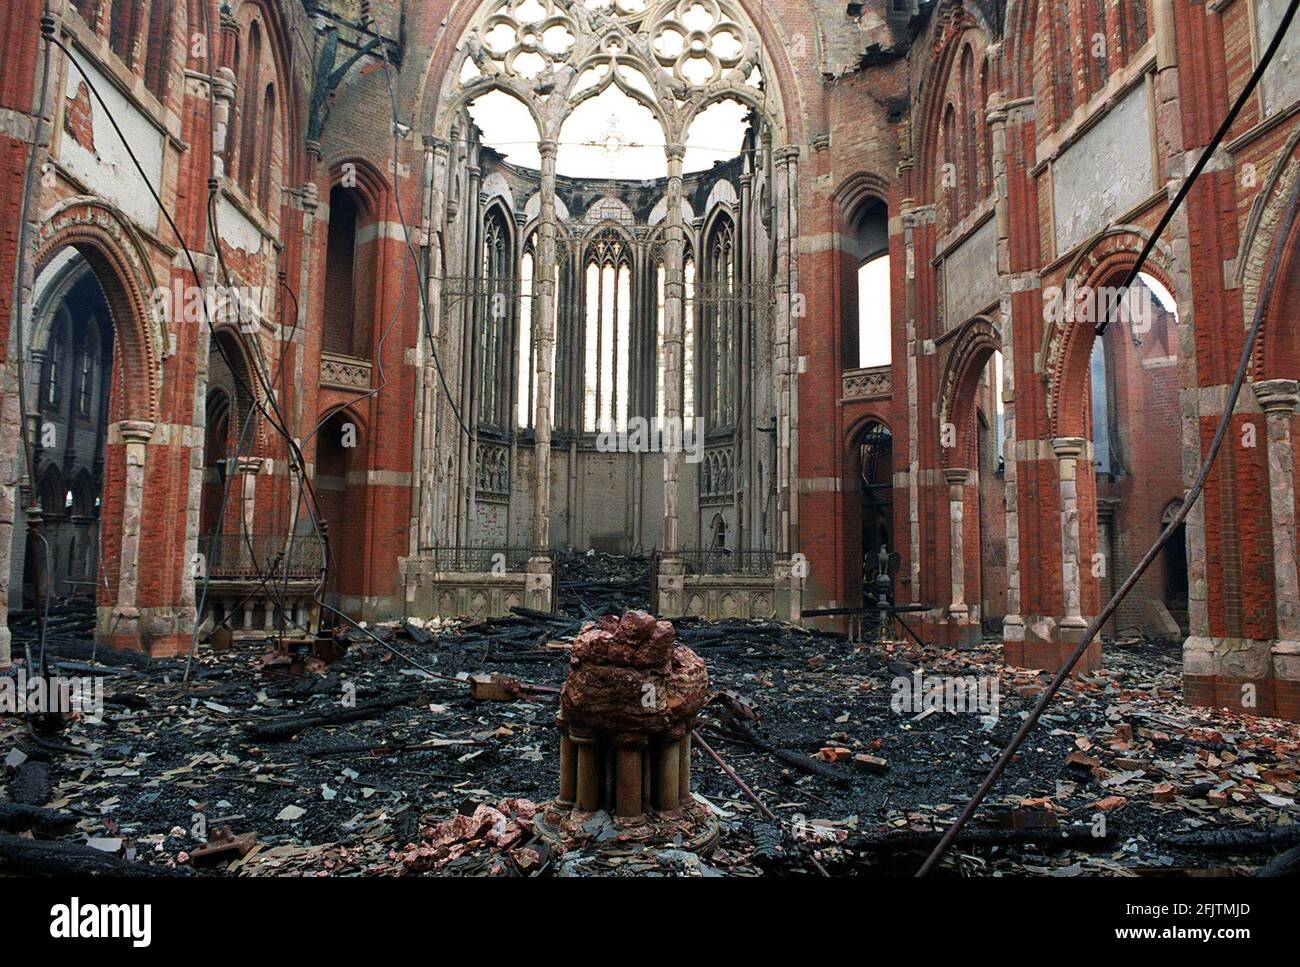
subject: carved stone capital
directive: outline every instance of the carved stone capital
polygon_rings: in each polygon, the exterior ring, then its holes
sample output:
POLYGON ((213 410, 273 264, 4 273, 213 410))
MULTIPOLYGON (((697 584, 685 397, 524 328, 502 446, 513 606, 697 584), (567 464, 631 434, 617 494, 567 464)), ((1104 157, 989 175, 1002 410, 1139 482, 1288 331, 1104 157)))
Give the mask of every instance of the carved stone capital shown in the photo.
POLYGON ((1300 381, 1287 379, 1275 379, 1252 383, 1252 388, 1258 402, 1266 414, 1270 415, 1294 412, 1300 401, 1300 381))

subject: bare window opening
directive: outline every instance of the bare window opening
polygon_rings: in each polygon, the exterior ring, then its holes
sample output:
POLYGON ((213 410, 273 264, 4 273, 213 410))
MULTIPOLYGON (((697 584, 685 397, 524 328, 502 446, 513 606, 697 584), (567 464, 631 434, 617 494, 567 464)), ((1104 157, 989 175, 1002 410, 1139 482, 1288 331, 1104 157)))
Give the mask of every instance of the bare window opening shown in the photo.
POLYGON ((1108 364, 1104 340, 1099 338, 1094 342, 1090 363, 1093 445, 1096 470, 1098 474, 1113 474, 1118 472, 1118 464, 1112 447, 1114 419, 1113 398, 1113 375, 1108 364))
POLYGON ((585 348, 583 429, 587 432, 623 431, 627 427, 630 336, 632 296, 631 252, 624 238, 616 230, 610 229, 600 233, 588 248, 584 278, 585 296, 584 342, 585 348))
POLYGON ((873 583, 878 574, 880 550, 892 551, 893 497, 892 437, 889 429, 882 424, 872 423, 865 428, 858 440, 858 454, 861 479, 861 545, 864 601, 874 600, 873 583))
POLYGON ((531 247, 522 256, 520 270, 519 354, 519 376, 517 425, 522 428, 531 425, 534 400, 532 326, 534 255, 531 247))
POLYGON ((726 550, 727 530, 726 522, 721 514, 715 514, 711 524, 711 550, 726 550))
POLYGON ((683 169, 687 173, 707 170, 719 163, 736 157, 753 127, 752 110, 736 100, 725 99, 711 104, 696 116, 687 132, 683 169))
POLYGON ((246 191, 250 188, 256 168, 255 163, 259 128, 257 111, 259 98, 262 94, 260 79, 262 49, 260 25, 254 21, 249 28, 248 55, 243 82, 243 93, 238 164, 236 169, 238 182, 246 191))
POLYGON ((663 130, 651 109, 616 85, 611 84, 598 94, 577 104, 560 129, 556 166, 558 174, 576 177, 602 177, 619 180, 641 180, 667 176, 663 130))
POLYGON ((702 307, 704 311, 703 330, 706 342, 703 348, 708 365, 706 384, 708 429, 731 428, 736 416, 736 358, 738 315, 738 292, 736 282, 736 251, 734 222, 725 215, 716 220, 711 228, 707 248, 706 297, 702 307))
POLYGON ((57 408, 60 399, 67 340, 67 324, 61 319, 56 324, 56 328, 51 338, 45 354, 42 378, 42 388, 41 397, 43 407, 47 409, 57 408))
POLYGON ((503 427, 506 418, 503 389, 507 382, 502 378, 502 368, 506 353, 510 308, 513 299, 512 242, 508 217, 502 206, 494 205, 485 217, 482 253, 482 298, 478 301, 477 337, 475 350, 477 377, 477 416, 480 423, 492 427, 503 427))
POLYGON ((109 28, 109 39, 110 49, 129 67, 135 67, 135 39, 138 35, 137 17, 142 12, 139 0, 112 0, 111 18, 109 28))
POLYGON ((167 84, 171 49, 173 16, 178 5, 165 2, 155 3, 150 16, 158 21, 151 27, 146 57, 145 82, 148 89, 160 98, 165 93, 167 84))
POLYGON ((863 368, 891 365, 892 359, 892 322, 887 210, 882 202, 874 201, 866 206, 854 225, 851 257, 856 257, 857 269, 849 290, 854 295, 846 302, 857 309, 856 327, 851 324, 845 326, 846 363, 863 368), (852 343, 856 336, 856 348, 852 343))
POLYGON ((996 457, 996 472, 1003 472, 1005 465, 1005 406, 1003 398, 1003 354, 999 351, 995 351, 989 361, 983 378, 992 402, 993 417, 992 424, 996 457))
POLYGON ((274 86, 269 83, 265 88, 261 119, 262 129, 259 140, 256 180, 257 203, 261 209, 268 210, 274 199, 271 193, 272 173, 275 133, 276 98, 274 86))
POLYGON ((326 352, 356 356, 368 356, 368 332, 363 343, 356 330, 356 241, 358 210, 351 190, 336 185, 331 192, 327 247, 323 347, 326 352))
MULTIPOLYGON (((1185 523, 1180 523, 1162 553, 1164 568, 1164 602, 1180 627, 1186 627, 1189 602, 1189 588, 1186 528, 1185 523)), ((1161 517, 1160 530, 1164 530, 1175 519, 1180 503, 1174 502, 1167 506, 1161 517)))

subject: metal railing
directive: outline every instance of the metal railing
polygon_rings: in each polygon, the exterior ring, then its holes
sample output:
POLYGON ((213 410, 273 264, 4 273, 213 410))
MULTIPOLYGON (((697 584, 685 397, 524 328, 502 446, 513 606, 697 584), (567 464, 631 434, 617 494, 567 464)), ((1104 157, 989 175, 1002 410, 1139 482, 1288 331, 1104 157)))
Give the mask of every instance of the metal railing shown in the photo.
POLYGON ((211 534, 199 537, 198 551, 208 578, 222 580, 260 580, 270 575, 280 579, 288 578, 302 580, 319 578, 323 564, 323 542, 315 535, 296 535, 292 539, 283 534, 254 534, 250 535, 220 535, 214 544, 211 534))
POLYGON ((716 549, 702 550, 682 551, 678 556, 683 561, 687 575, 734 575, 772 577, 775 557, 773 551, 761 550, 738 551, 726 549, 716 549))
MULTIPOLYGON (((520 572, 525 570, 529 559, 537 555, 530 546, 441 546, 430 549, 428 554, 436 571, 453 572, 520 572)), ((547 553, 540 556, 551 556, 547 553)))

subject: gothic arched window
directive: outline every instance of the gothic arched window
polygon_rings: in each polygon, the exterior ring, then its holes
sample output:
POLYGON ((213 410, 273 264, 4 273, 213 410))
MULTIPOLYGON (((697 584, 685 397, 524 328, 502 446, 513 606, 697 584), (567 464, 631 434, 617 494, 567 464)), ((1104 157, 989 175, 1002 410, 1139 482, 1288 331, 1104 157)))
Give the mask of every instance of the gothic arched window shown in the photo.
POLYGON ((708 429, 723 429, 733 425, 735 417, 737 304, 735 228, 730 216, 723 212, 711 226, 705 249, 707 295, 704 301, 701 323, 706 343, 707 377, 705 383, 708 429))
POLYGON ((584 262, 584 376, 583 429, 587 432, 622 431, 627 426, 628 408, 632 293, 631 250, 623 235, 613 228, 601 231, 589 244, 584 262))
MULTIPOLYGON (((517 425, 522 428, 534 426, 538 386, 537 377, 539 358, 533 330, 534 314, 537 303, 537 288, 536 269, 537 263, 536 236, 532 235, 526 242, 520 260, 519 281, 518 359, 516 417, 517 425)), ((556 407, 556 349, 561 337, 557 328, 550 349, 550 371, 552 375, 552 389, 549 411, 554 426, 556 407)), ((554 298, 559 299, 560 260, 556 261, 554 283, 554 298)))
POLYGON ((255 169, 258 135, 258 101, 261 94, 260 76, 262 53, 261 25, 255 21, 249 26, 247 58, 243 80, 243 96, 240 123, 240 140, 238 152, 237 180, 247 190, 251 185, 255 169))
POLYGON ((87 328, 78 336, 76 372, 75 373, 76 385, 74 398, 77 416, 88 417, 92 414, 96 359, 98 355, 98 340, 96 333, 97 322, 92 318, 87 328))
POLYGON ((498 205, 493 205, 484 217, 482 257, 482 298, 479 304, 478 335, 476 350, 478 423, 492 427, 504 427, 506 418, 503 396, 504 381, 501 376, 504 359, 510 308, 513 297, 512 246, 506 211, 498 205))
POLYGON ((275 135, 276 99, 274 84, 267 84, 263 98, 261 126, 257 149, 258 155, 256 173, 256 194, 258 207, 267 211, 273 200, 271 193, 272 169, 275 135))
POLYGON ((40 396, 42 407, 46 409, 53 409, 58 406, 61 394, 61 383, 64 378, 64 369, 67 353, 68 320, 65 313, 61 313, 54 325, 54 329, 50 336, 43 363, 41 392, 40 396))

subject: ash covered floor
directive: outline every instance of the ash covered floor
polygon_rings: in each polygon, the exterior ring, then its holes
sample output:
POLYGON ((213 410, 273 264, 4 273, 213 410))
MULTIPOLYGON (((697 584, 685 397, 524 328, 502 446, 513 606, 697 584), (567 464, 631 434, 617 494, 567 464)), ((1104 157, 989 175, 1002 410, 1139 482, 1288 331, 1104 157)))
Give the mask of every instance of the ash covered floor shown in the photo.
MULTIPOLYGON (((854 644, 842 636, 772 624, 677 622, 678 639, 706 659, 714 698, 700 717, 700 734, 787 825, 773 826, 698 747, 693 754, 694 790, 721 821, 720 847, 709 856, 619 842, 619 830, 601 813, 588 826, 595 845, 555 852, 533 834, 532 809, 555 794, 558 770, 555 694, 544 690, 510 701, 478 701, 465 682, 430 677, 417 666, 451 677, 494 673, 552 690, 563 683, 577 620, 517 616, 423 631, 388 625, 371 629, 405 657, 353 631, 344 654, 326 667, 288 678, 261 642, 201 655, 187 690, 183 661, 140 662, 98 652, 95 672, 107 680, 103 720, 79 719, 42 744, 18 717, 0 718, 0 871, 66 871, 151 867, 181 875, 807 875, 809 850, 832 875, 910 875, 977 786, 1048 680, 1048 675, 1003 667, 996 643, 963 653, 901 642, 854 644), (997 688, 997 715, 912 707, 915 675, 975 678, 997 688), (352 721, 330 722, 346 708, 352 721)), ((1101 672, 1066 685, 940 870, 945 875, 1247 875, 1300 841, 1296 795, 1300 725, 1183 706, 1177 645, 1108 640, 1101 672)), ((55 672, 86 674, 87 645, 52 642, 55 672)))

